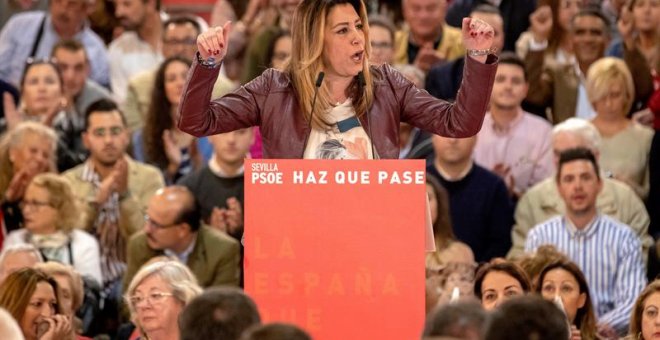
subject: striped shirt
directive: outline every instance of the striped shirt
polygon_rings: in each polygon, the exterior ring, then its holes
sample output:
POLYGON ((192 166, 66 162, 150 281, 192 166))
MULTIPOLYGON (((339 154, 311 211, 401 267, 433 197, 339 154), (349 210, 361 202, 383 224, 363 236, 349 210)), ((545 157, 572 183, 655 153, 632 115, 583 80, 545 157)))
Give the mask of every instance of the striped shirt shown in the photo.
POLYGON ((591 223, 581 230, 576 229, 574 225, 563 216, 558 216, 536 226, 529 232, 525 246, 526 253, 534 251, 540 246, 546 244, 552 245, 565 254, 581 268, 587 280, 594 309, 600 324, 608 324, 620 332, 625 332, 627 327, 635 300, 644 288, 646 284, 645 268, 642 261, 641 244, 638 238, 628 226, 612 218, 605 215, 598 214, 591 223))

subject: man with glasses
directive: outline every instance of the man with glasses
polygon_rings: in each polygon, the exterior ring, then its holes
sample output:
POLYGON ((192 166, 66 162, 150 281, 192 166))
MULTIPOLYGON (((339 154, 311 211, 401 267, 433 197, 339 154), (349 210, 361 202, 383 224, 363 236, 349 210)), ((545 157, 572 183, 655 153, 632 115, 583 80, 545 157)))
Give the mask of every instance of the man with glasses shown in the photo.
MULTIPOLYGON (((189 16, 178 16, 168 20, 163 24, 162 45, 162 53, 165 59, 177 56, 193 60, 197 51, 196 40, 201 31, 200 25, 196 18, 189 16)), ((152 68, 146 71, 139 73, 130 79, 126 91, 126 98, 122 106, 122 110, 126 117, 129 128, 133 131, 137 131, 142 127, 150 105, 158 65, 154 64, 152 68)), ((221 73, 216 81, 213 92, 213 98, 219 97, 227 93, 237 87, 234 83, 221 73)))
POLYGON ((128 266, 124 280, 124 287, 127 287, 138 270, 153 257, 165 255, 186 264, 196 277, 201 287, 239 284, 239 247, 238 242, 226 235, 203 225, 201 221, 201 210, 193 195, 185 186, 169 186, 158 191, 150 200, 144 220, 143 230, 132 237, 128 245, 128 266))
POLYGON ((85 130, 83 134, 83 142, 90 152, 89 158, 82 164, 62 174, 71 182, 74 193, 85 206, 85 228, 98 238, 101 252, 101 267, 103 278, 104 293, 120 301, 119 282, 126 268, 126 245, 131 235, 140 229, 143 223, 143 213, 149 200, 157 190, 164 186, 164 181, 158 168, 133 161, 126 153, 129 140, 129 133, 123 116, 114 102, 104 99, 91 104, 85 115, 85 130))
POLYGON ((48 12, 32 11, 18 14, 11 18, 3 28, 0 34, 0 79, 3 79, 17 87, 25 68, 25 61, 29 58, 43 58, 48 56, 56 43, 63 39, 73 39, 78 41, 84 46, 89 58, 91 66, 90 78, 104 86, 109 86, 109 64, 105 44, 99 36, 92 31, 87 21, 87 13, 94 5, 94 0, 50 0, 48 12))

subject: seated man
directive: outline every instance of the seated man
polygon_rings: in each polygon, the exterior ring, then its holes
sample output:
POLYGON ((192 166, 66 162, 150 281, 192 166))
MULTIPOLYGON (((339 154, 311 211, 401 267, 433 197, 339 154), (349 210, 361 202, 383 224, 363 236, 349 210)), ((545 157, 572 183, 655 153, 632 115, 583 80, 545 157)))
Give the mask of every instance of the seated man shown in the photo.
POLYGON ((432 139, 435 156, 434 163, 427 167, 427 174, 437 177, 449 195, 450 214, 454 232, 458 240, 467 244, 473 251, 477 262, 488 261, 493 258, 504 256, 511 245, 511 227, 513 223, 513 205, 503 180, 493 173, 474 163, 472 156, 477 137, 458 139, 443 137, 434 134, 432 139))
MULTIPOLYGON (((515 212, 515 224, 512 231, 512 239, 513 245, 507 256, 511 260, 523 255, 525 240, 530 229, 536 225, 565 212, 565 206, 559 194, 554 176, 550 176, 529 189, 519 200, 515 212)), ((609 178, 602 178, 603 188, 598 194, 596 205, 600 213, 612 217, 629 226, 641 240, 643 248, 643 255, 646 259, 647 252, 653 242, 652 238, 648 235, 649 216, 643 203, 630 187, 623 183, 609 178)), ((589 148, 597 158, 599 154, 600 136, 595 127, 587 121, 575 117, 553 127, 552 143, 555 156, 554 163, 556 168, 558 160, 557 156, 562 152, 572 148, 581 147, 589 148)))
POLYGON ((238 242, 223 234, 206 226, 201 225, 200 209, 193 195, 186 187, 178 186, 170 186, 158 191, 149 201, 146 215, 143 230, 132 237, 128 246, 128 266, 124 280, 124 287, 126 288, 138 270, 153 257, 164 255, 175 258, 186 264, 196 277, 200 286, 205 287, 221 285, 231 285, 238 286, 239 280, 239 249, 238 242))
POLYGON ((164 186, 164 180, 159 170, 152 166, 135 162, 126 153, 129 140, 129 134, 124 117, 114 102, 103 99, 89 106, 85 116, 85 131, 83 135, 83 141, 90 153, 89 158, 82 164, 64 173, 63 176, 70 180, 74 194, 81 201, 85 215, 85 229, 98 238, 101 254, 101 267, 105 288, 112 290, 124 273, 126 265, 126 245, 131 235, 140 229, 144 222, 144 212, 147 202, 156 191, 164 186))
POLYGON ((523 62, 512 52, 506 52, 501 54, 490 101, 490 110, 486 114, 482 128, 478 135, 477 142, 474 153, 474 160, 480 165, 494 172, 503 178, 512 196, 516 199, 535 184, 551 175, 553 170, 551 142, 551 125, 545 120, 522 110, 521 104, 528 91, 527 76, 523 62))
POLYGON ((461 30, 445 24, 445 15, 447 4, 447 0, 402 0, 402 10, 405 21, 404 29, 397 32, 395 38, 395 50, 394 63, 399 64, 412 64, 427 73, 433 65, 458 58, 465 54, 465 50, 461 40, 461 30))
POLYGON ((241 204, 242 206, 244 196, 243 173, 244 158, 249 154, 249 149, 254 139, 254 131, 251 127, 227 133, 210 136, 209 139, 213 146, 214 154, 206 166, 180 179, 178 184, 187 187, 198 200, 201 206, 201 217, 210 226, 228 233, 239 241, 242 235, 243 219, 241 204))
POLYGON ((566 206, 565 213, 536 226, 530 231, 525 244, 525 251, 532 252, 544 244, 552 245, 565 254, 580 267, 588 281, 595 313, 599 321, 599 333, 609 333, 612 329, 621 334, 626 331, 635 300, 646 284, 645 268, 642 259, 642 248, 639 239, 629 227, 622 223, 598 212, 596 205, 596 198, 603 185, 595 155, 587 148, 574 148, 561 153, 557 170, 556 181, 559 193, 566 206))

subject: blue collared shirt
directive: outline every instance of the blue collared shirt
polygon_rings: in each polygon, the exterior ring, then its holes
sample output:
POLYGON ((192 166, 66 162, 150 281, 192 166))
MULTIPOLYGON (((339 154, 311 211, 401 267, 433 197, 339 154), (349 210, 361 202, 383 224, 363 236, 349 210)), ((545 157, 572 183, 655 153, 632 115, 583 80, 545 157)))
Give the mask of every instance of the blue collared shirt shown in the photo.
POLYGON ((606 215, 599 214, 584 229, 579 230, 563 216, 557 216, 533 228, 528 234, 525 246, 526 252, 534 252, 540 245, 549 244, 555 246, 558 250, 565 254, 581 268, 588 283, 594 309, 600 323, 609 324, 620 332, 626 331, 635 300, 647 284, 642 257, 640 240, 628 226, 606 215))
POLYGON ((190 255, 194 249, 194 248, 196 244, 197 235, 195 234, 192 241, 188 247, 181 253, 177 253, 171 250, 167 249, 164 250, 164 254, 168 257, 173 258, 177 258, 181 263, 186 264, 190 255))
MULTIPOLYGON (((0 78, 13 84, 18 87, 25 68, 25 64, 36 38, 40 24, 46 13, 39 11, 33 11, 15 15, 8 22, 0 34, 0 78)), ((105 86, 109 85, 109 66, 107 52, 104 43, 100 37, 92 31, 89 25, 85 24, 84 28, 75 35, 74 39, 80 42, 85 48, 90 64, 90 78, 100 84, 105 86)), ((55 30, 49 14, 47 15, 41 40, 35 53, 35 58, 46 58, 50 56, 53 46, 62 39, 55 30)))

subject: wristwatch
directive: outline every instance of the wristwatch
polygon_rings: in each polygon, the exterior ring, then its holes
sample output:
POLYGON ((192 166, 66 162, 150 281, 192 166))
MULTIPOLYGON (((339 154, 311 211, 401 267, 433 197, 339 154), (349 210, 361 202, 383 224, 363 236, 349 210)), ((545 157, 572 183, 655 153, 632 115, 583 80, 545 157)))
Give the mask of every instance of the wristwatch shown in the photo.
POLYGON ((201 53, 197 52, 197 60, 200 65, 206 68, 213 69, 218 67, 221 65, 221 61, 216 61, 215 57, 210 57, 205 60, 202 59, 200 54, 201 53))
POLYGON ((494 52, 493 50, 489 48, 490 49, 468 49, 467 52, 468 55, 473 57, 480 56, 485 56, 490 54, 494 52))

